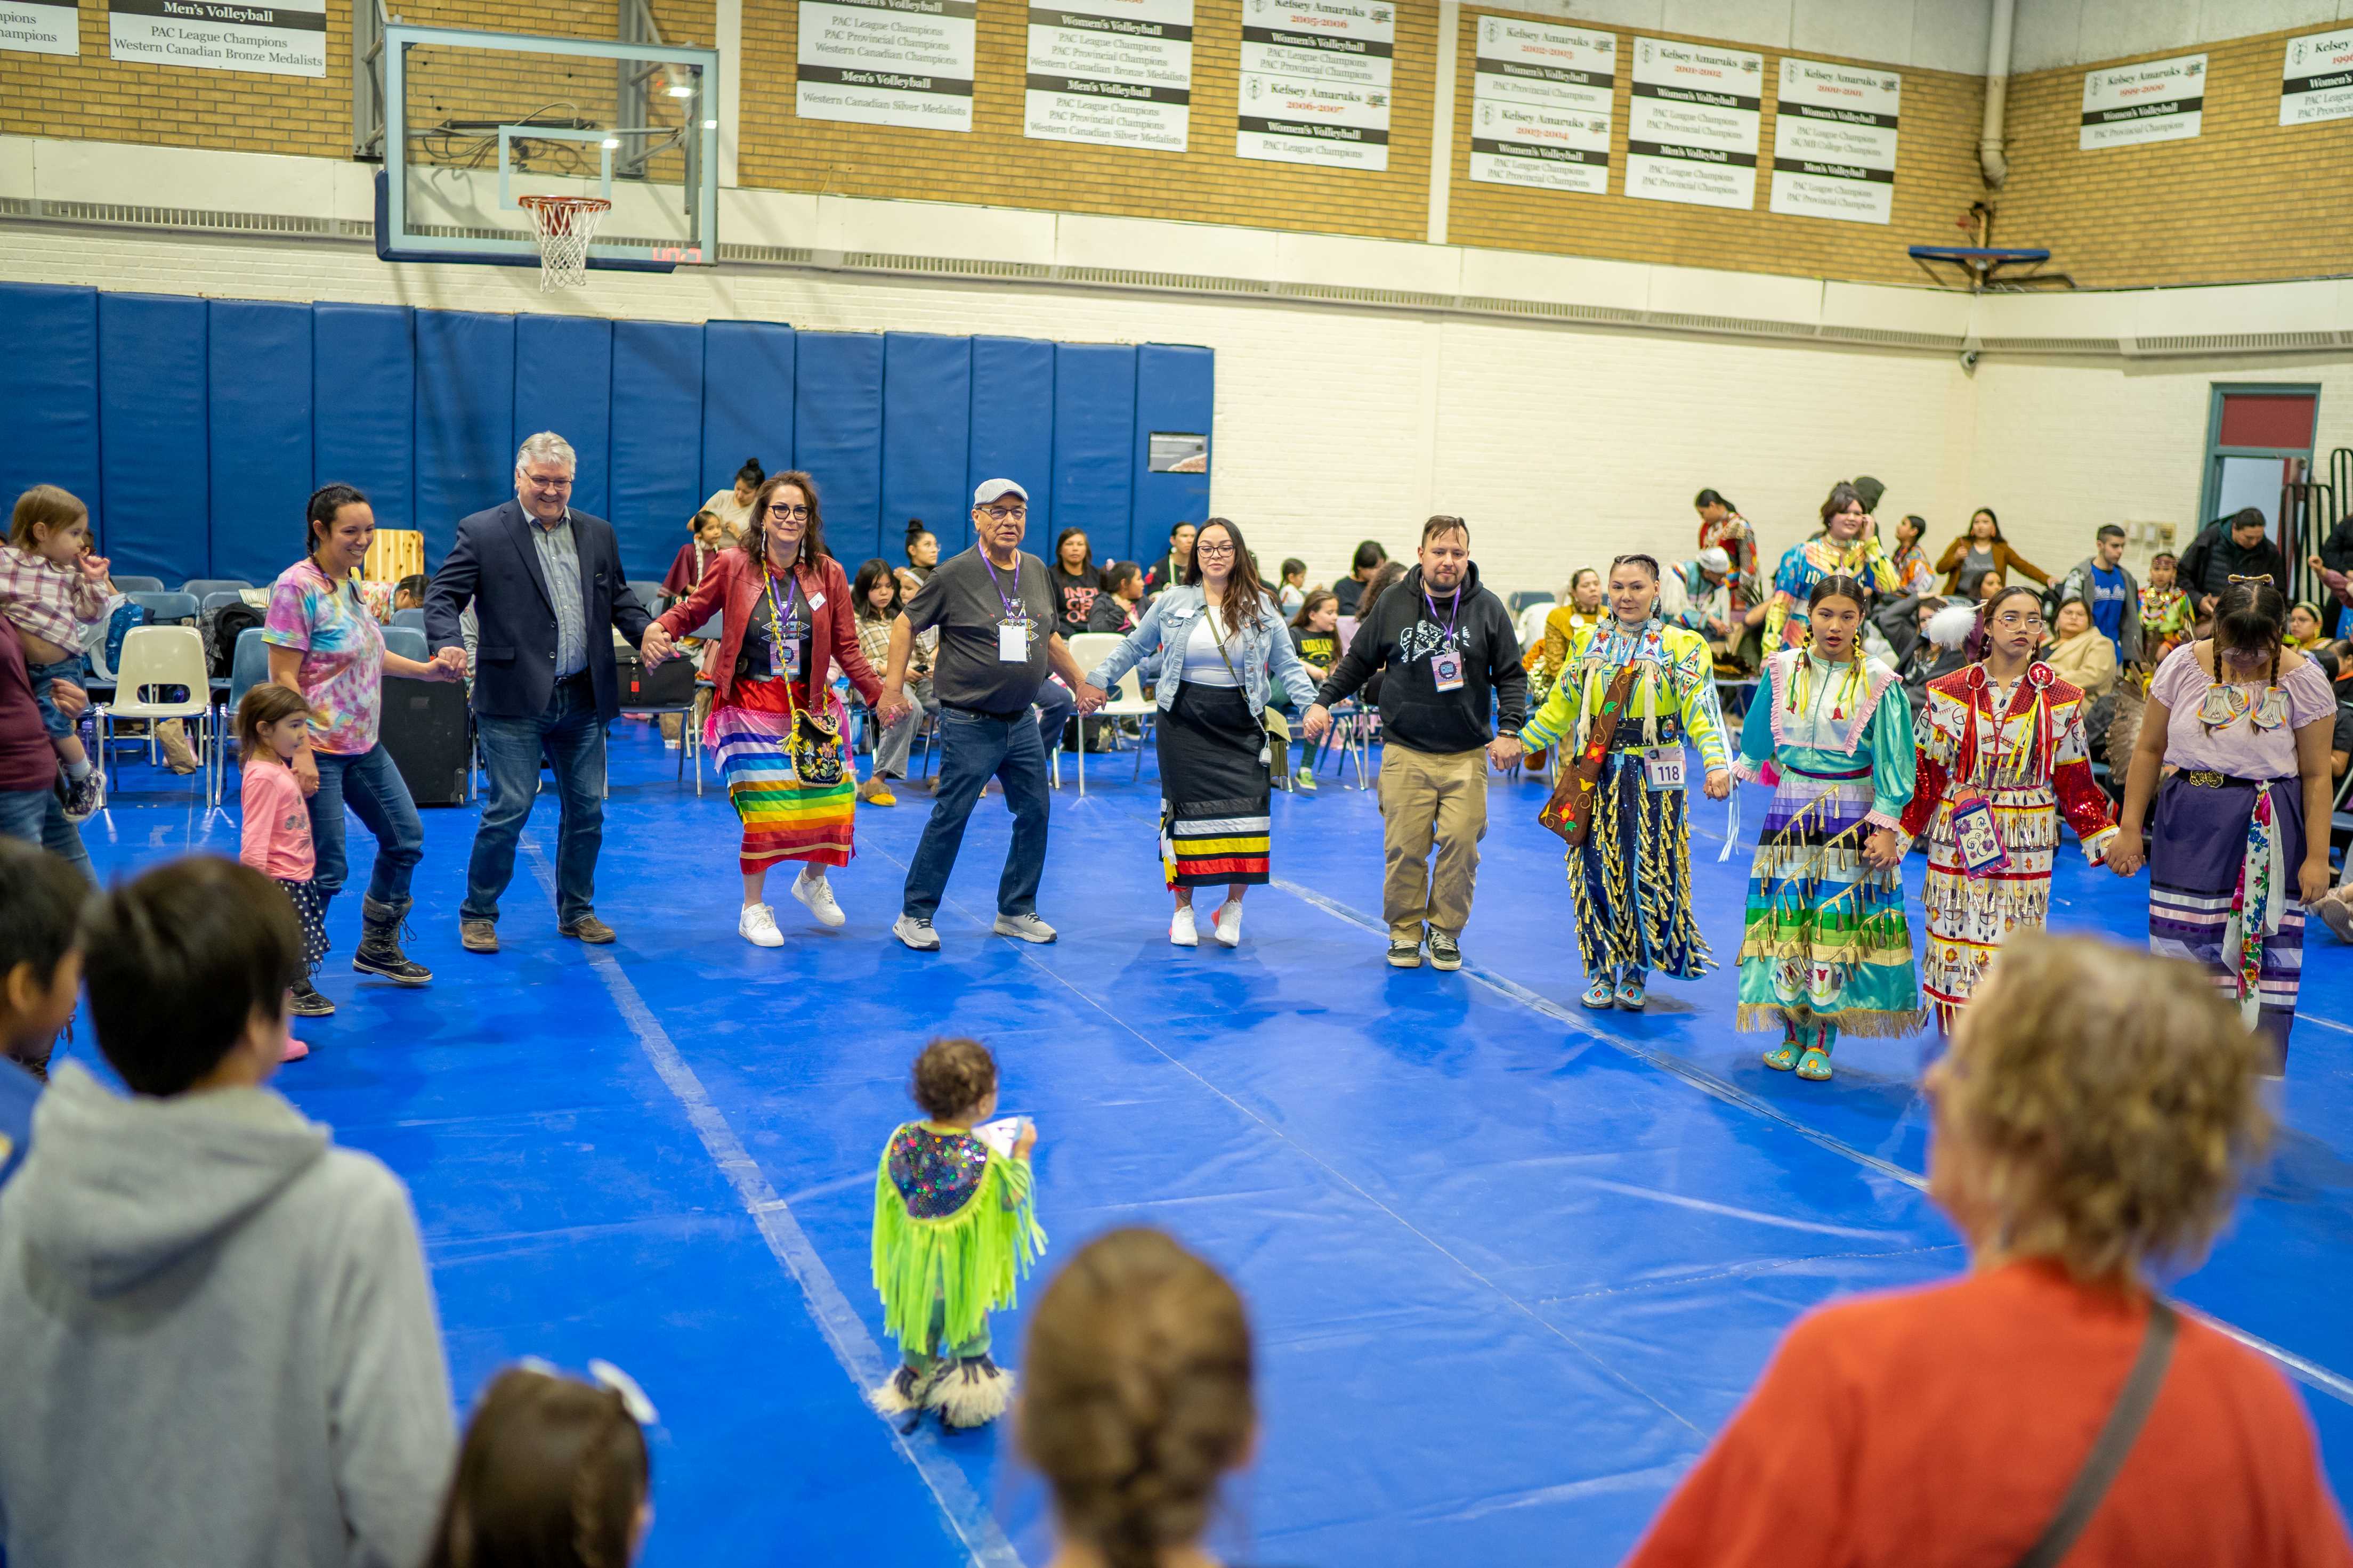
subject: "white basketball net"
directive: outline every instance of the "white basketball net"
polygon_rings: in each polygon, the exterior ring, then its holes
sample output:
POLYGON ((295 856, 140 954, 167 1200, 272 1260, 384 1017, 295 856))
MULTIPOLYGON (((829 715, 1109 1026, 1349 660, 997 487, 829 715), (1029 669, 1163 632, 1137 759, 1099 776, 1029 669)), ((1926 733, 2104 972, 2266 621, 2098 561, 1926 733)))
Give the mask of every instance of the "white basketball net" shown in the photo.
POLYGON ((612 204, 604 198, 533 195, 517 198, 518 204, 531 215, 543 256, 542 290, 545 291, 585 285, 587 257, 596 231, 612 204))

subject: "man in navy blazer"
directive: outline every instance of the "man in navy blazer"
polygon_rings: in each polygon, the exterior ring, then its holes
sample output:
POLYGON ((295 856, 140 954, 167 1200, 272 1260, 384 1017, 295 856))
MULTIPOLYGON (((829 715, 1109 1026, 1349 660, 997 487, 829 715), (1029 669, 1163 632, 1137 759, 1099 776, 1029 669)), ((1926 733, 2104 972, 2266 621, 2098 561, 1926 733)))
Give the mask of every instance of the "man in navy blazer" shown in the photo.
POLYGON ((593 913, 594 877, 601 845, 605 772, 605 727, 619 712, 618 678, 610 629, 659 656, 669 652, 669 640, 627 585, 611 523, 568 506, 577 464, 573 447, 557 434, 530 436, 517 454, 515 500, 461 520, 454 544, 433 579, 424 602, 428 638, 437 648, 462 647, 459 618, 470 602, 479 629, 472 702, 490 787, 470 860, 467 894, 460 910, 460 942, 470 952, 497 952, 498 901, 512 879, 517 845, 537 795, 543 750, 554 763, 561 810, 557 875, 558 933, 589 942, 611 942, 614 931, 593 913))

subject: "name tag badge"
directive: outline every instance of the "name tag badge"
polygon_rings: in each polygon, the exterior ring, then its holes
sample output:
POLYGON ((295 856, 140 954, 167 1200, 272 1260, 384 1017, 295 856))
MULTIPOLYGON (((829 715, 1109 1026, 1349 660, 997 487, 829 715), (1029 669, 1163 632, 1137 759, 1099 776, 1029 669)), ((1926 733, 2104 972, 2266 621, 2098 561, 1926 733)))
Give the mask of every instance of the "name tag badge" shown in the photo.
POLYGON ((821 592, 810 596, 807 601, 809 607, 813 610, 822 607, 826 602, 825 595, 821 592))
POLYGON ((788 626, 786 630, 786 640, 778 650, 785 676, 789 679, 798 679, 801 674, 801 644, 797 627, 788 626))
POLYGON ((1000 622, 998 632, 998 658, 1000 662, 1012 663, 1027 663, 1029 658, 1028 629, 1025 624, 1013 621, 1000 622))
POLYGON ((1999 831, 1990 802, 1980 795, 1972 791, 1957 798, 1950 815, 1957 852, 1966 874, 1974 879, 2007 869, 2010 860, 1999 831))
POLYGON ((1442 648, 1431 653, 1430 660, 1435 690, 1442 693, 1461 689, 1464 684, 1461 654, 1452 648, 1442 648))
POLYGON ((1686 755, 1683 746, 1647 747, 1642 755, 1646 785, 1651 791, 1679 790, 1685 787, 1686 755))

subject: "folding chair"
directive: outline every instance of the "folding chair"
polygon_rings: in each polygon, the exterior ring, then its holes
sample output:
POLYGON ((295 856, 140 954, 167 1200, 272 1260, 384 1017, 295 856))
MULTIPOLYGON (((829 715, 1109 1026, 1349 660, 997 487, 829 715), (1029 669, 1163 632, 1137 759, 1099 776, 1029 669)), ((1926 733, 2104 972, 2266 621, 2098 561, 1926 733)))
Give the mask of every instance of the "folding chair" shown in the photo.
POLYGON ((193 626, 139 626, 125 637, 115 673, 117 687, 113 700, 99 705, 101 767, 110 760, 114 721, 125 718, 146 721, 151 765, 156 752, 155 723, 171 719, 196 721, 195 741, 202 773, 198 788, 210 795, 212 697, 201 636, 193 626), (161 690, 175 687, 185 689, 185 696, 178 700, 164 700, 161 690))
MULTIPOLYGON (((1115 721, 1134 717, 1148 723, 1157 714, 1157 704, 1140 696, 1140 681, 1133 669, 1119 682, 1112 700, 1092 717, 1115 721)), ((1069 647, 1075 663, 1084 671, 1092 671, 1117 649, 1125 637, 1114 633, 1083 633, 1069 638, 1069 647)), ((1085 731, 1083 719, 1080 727, 1081 743, 1078 768, 1080 795, 1085 795, 1085 731)), ((1136 777, 1140 778, 1142 748, 1140 744, 1135 767, 1136 777)))

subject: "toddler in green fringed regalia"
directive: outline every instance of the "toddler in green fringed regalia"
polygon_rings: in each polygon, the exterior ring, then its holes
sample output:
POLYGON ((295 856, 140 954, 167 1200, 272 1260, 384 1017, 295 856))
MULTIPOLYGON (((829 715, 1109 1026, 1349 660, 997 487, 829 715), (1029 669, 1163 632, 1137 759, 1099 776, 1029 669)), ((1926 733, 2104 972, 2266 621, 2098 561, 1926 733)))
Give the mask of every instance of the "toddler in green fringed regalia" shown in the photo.
POLYGON ((981 1426, 1004 1413, 1012 1400, 1013 1376, 991 1360, 988 1313, 1015 1304, 1018 1278, 1032 1264, 1047 1239, 1035 1221, 1030 1153, 1037 1133, 1030 1122, 988 1124, 997 1101, 997 1068, 987 1047, 970 1039, 934 1040, 913 1065, 911 1091, 927 1119, 897 1127, 885 1146, 878 1173, 872 1240, 873 1279, 885 1308, 887 1330, 902 1347, 902 1365, 872 1398, 885 1413, 932 1410, 950 1427, 981 1426))

